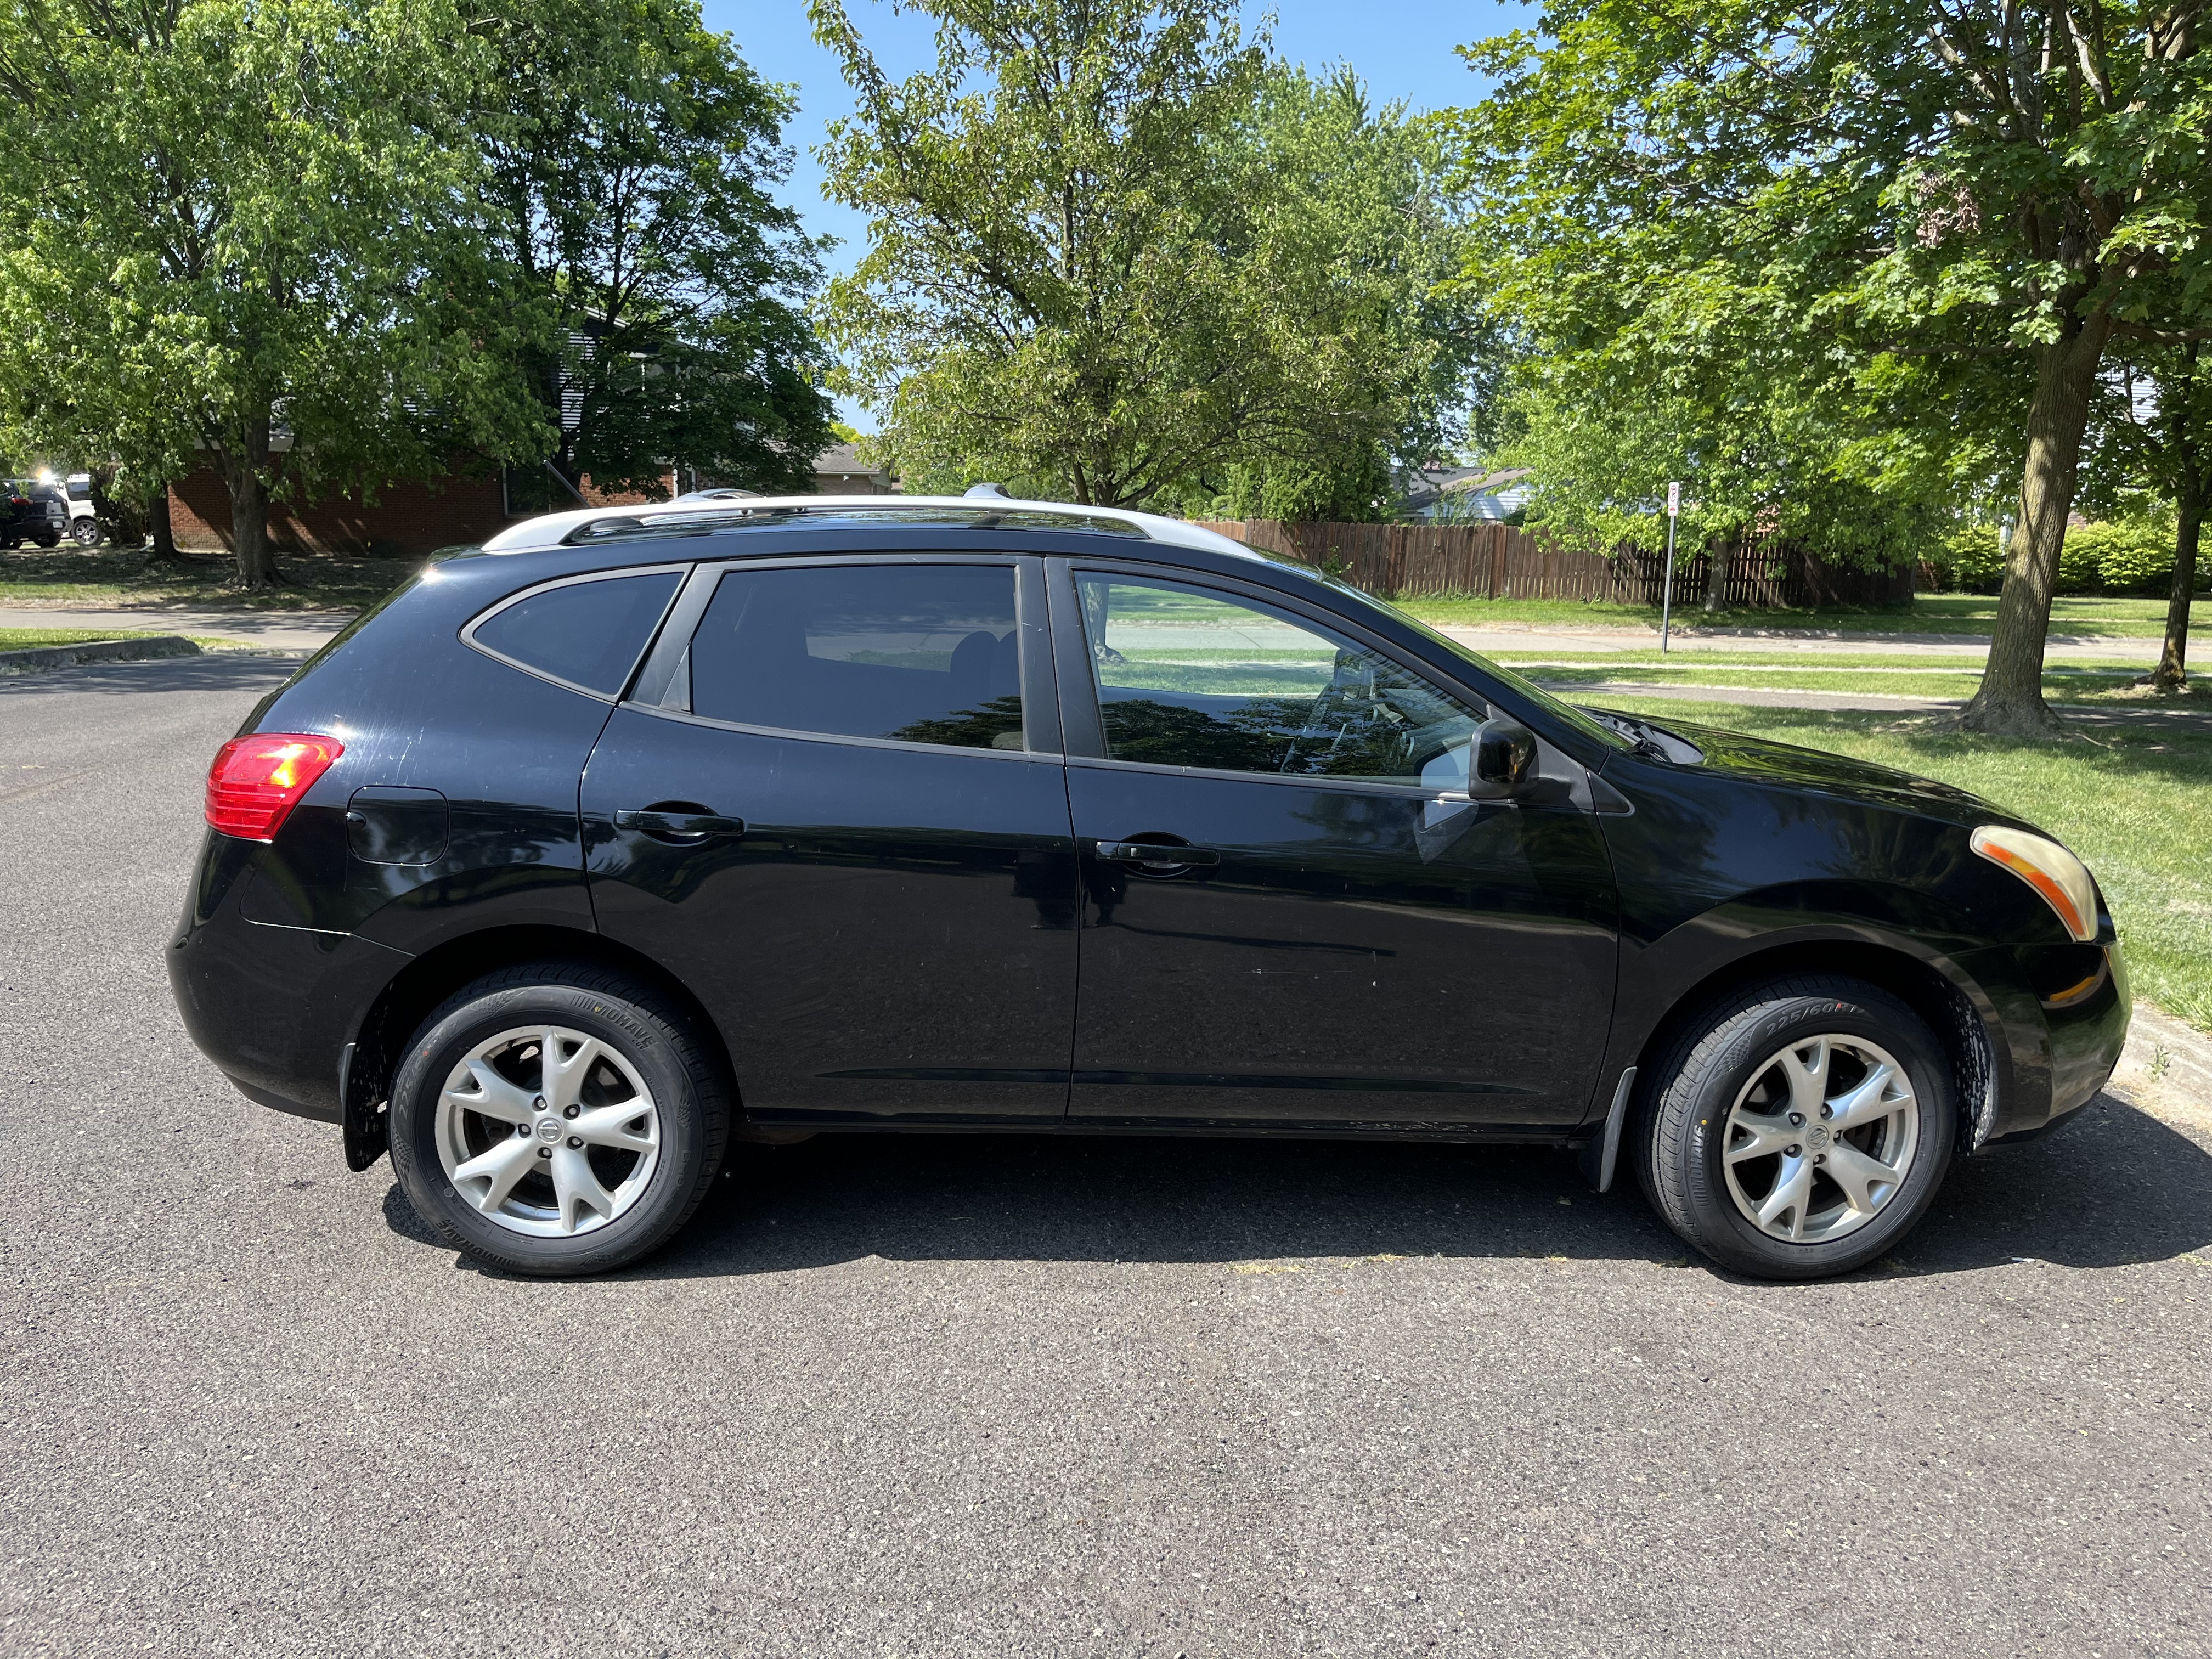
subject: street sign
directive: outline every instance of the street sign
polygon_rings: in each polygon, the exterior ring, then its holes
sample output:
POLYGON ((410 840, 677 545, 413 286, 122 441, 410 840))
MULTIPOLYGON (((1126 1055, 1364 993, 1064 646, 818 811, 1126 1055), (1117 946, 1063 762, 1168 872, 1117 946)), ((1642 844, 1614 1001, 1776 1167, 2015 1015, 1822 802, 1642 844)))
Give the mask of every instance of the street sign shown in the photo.
POLYGON ((1670 482, 1668 486, 1666 512, 1670 518, 1679 516, 1680 485, 1679 482, 1670 482))
POLYGON ((1676 527, 1679 514, 1680 484, 1676 481, 1670 481, 1668 486, 1667 511, 1668 520, 1663 591, 1662 594, 1662 655, 1669 653, 1671 627, 1671 602, 1674 572, 1676 527))

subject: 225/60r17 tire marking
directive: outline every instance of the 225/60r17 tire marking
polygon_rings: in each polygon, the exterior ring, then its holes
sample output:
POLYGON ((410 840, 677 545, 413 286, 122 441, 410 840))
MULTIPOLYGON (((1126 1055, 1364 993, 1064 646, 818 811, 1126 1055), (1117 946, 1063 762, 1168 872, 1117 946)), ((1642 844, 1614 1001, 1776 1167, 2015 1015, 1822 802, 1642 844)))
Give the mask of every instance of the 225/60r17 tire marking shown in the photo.
POLYGON ((658 1109, 637 1067, 614 1046, 584 1032, 556 1024, 507 1030, 477 1044, 449 1073, 438 1099, 434 1127, 435 1144, 446 1176, 465 1203, 503 1229, 531 1237, 568 1237, 592 1232, 624 1214, 645 1194, 658 1163, 662 1132, 658 1109))

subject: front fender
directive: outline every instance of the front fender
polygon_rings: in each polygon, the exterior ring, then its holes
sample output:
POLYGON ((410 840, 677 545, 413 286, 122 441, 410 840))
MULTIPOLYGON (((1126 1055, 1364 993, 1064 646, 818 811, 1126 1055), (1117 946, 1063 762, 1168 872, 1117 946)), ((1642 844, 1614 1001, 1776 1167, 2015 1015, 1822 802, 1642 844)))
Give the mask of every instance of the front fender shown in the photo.
POLYGON ((2047 1119, 2051 1102, 2052 1046, 2040 1003, 2014 945, 1990 944, 1961 913, 1934 895, 1899 885, 1862 879, 1777 884, 1713 905, 1646 939, 1624 930, 1616 1013, 1602 1075, 1616 1076, 1628 1066, 1651 1066, 1653 1041, 1674 1017, 1725 984, 1763 972, 1829 971, 1869 975, 1895 988, 1942 1036, 1966 1022, 1987 1063, 1987 1084, 1978 1101, 1967 1100, 1969 1145, 2047 1119), (1886 972, 1884 962, 1912 963, 1919 971, 1886 972), (1939 997, 1930 974, 1954 994, 1939 997))

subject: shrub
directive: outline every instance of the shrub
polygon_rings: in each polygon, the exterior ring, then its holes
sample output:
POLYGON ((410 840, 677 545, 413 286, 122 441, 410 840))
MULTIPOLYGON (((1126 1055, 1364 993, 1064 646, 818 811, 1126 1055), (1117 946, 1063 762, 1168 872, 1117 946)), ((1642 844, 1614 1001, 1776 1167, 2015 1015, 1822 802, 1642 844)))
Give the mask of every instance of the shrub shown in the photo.
POLYGON ((1927 562, 1933 571, 1939 588, 1960 592, 1996 592, 2001 585, 2004 568, 2004 552, 1996 525, 1988 523, 1960 524, 1944 536, 1927 562))
POLYGON ((2136 521, 2069 526, 2062 556, 2058 591, 2063 593, 2152 594, 2163 592, 2170 581, 2175 556, 2173 532, 2149 522, 2136 521))
MULTIPOLYGON (((2137 520, 2069 526, 2062 550, 2056 591, 2062 595, 2163 595, 2170 580, 2176 551, 2172 531, 2153 523, 2137 520)), ((1996 525, 1983 523, 1960 525, 1945 536, 1926 561, 1939 590, 1994 593, 2001 588, 2006 560, 1996 525)))

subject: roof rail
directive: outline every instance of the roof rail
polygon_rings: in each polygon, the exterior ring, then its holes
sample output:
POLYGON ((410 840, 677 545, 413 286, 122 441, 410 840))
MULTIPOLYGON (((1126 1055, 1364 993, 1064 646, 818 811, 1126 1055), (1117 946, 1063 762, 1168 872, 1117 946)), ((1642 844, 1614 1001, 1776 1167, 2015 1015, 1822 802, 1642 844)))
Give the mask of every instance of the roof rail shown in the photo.
POLYGON ((1186 521, 1127 509, 991 497, 938 497, 806 495, 678 501, 551 513, 512 526, 483 543, 486 554, 517 553, 609 540, 766 529, 805 519, 835 518, 848 522, 883 526, 932 525, 974 528, 1063 530, 1131 537, 1251 557, 1259 556, 1232 539, 1186 521))

